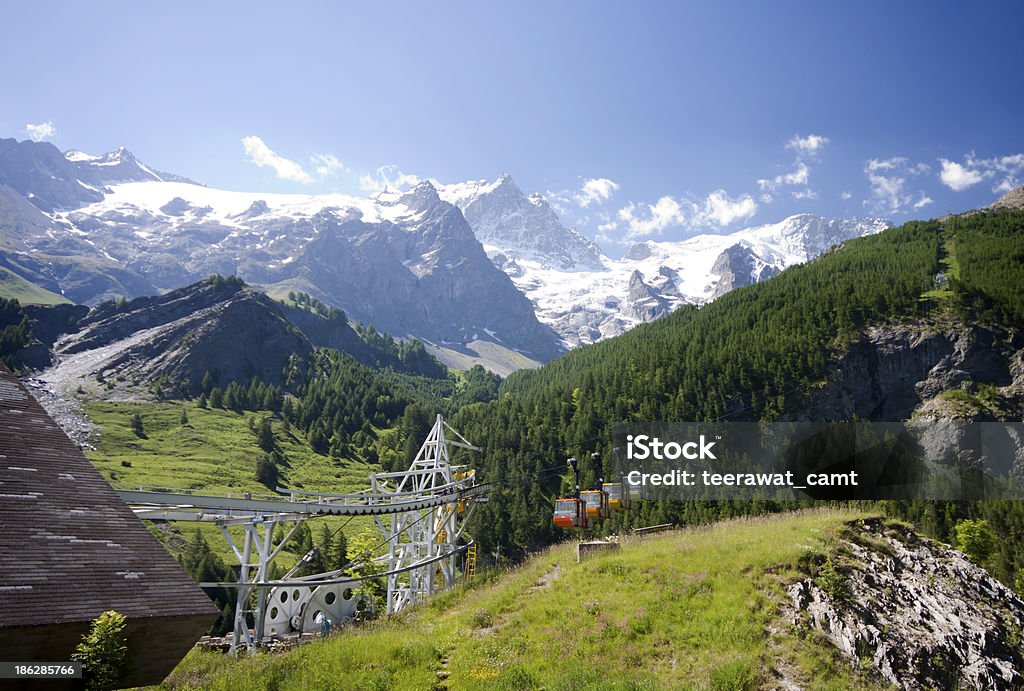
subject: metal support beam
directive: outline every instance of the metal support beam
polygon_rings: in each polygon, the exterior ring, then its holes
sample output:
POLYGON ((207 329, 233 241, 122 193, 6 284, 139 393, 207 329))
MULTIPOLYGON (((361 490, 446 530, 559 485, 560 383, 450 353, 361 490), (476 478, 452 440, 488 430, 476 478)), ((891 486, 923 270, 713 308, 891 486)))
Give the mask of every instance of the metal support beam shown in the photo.
MULTIPOLYGON (((216 521, 239 563, 238 583, 216 585, 237 588, 231 653, 238 653, 243 645, 252 652, 264 642, 270 587, 298 585, 309 602, 318 601, 310 589, 329 588, 373 578, 387 578, 387 614, 399 612, 433 593, 456 585, 456 556, 467 548, 458 544, 476 502, 485 500, 489 487, 475 482, 475 473, 466 466, 451 466, 449 446, 477 450, 439 416, 407 471, 371 474, 369 490, 352 494, 324 494, 281 489, 286 496, 264 497, 200 494, 187 491, 118 490, 118 494, 142 519, 216 521), (386 571, 380 575, 355 578, 338 571, 292 578, 293 569, 282 581, 272 581, 272 563, 304 520, 325 515, 371 515, 384 534, 388 550, 386 571), (273 544, 277 524, 293 524, 278 545, 273 544), (240 548, 227 530, 231 526, 241 526, 244 537, 240 548)), ((288 626, 288 618, 272 611, 270 627, 288 626)), ((332 593, 326 604, 336 599, 332 593)))

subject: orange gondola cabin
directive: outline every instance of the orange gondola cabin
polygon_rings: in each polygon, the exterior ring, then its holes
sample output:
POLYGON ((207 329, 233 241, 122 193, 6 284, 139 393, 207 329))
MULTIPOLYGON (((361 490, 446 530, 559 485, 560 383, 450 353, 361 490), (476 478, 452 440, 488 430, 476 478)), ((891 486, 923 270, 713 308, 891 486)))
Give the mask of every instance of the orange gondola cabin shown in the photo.
POLYGON ((556 500, 553 521, 555 525, 563 528, 574 529, 587 529, 591 524, 585 503, 581 499, 573 497, 564 497, 556 500))

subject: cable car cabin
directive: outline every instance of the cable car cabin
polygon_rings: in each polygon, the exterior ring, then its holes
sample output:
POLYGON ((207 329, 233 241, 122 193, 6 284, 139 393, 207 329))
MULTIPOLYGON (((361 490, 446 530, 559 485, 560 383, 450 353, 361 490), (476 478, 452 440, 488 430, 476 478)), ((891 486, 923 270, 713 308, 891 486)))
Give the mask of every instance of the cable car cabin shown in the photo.
POLYGON ((586 506, 586 515, 592 520, 598 520, 610 517, 611 511, 609 505, 608 494, 601 490, 587 490, 580 492, 580 497, 586 506))
POLYGON ((602 483, 602 490, 607 493, 609 506, 611 510, 629 509, 631 506, 630 496, 623 483, 602 483))
POLYGON ((582 500, 571 497, 569 498, 561 498, 556 500, 553 521, 556 526, 573 529, 584 529, 590 526, 585 504, 582 500))

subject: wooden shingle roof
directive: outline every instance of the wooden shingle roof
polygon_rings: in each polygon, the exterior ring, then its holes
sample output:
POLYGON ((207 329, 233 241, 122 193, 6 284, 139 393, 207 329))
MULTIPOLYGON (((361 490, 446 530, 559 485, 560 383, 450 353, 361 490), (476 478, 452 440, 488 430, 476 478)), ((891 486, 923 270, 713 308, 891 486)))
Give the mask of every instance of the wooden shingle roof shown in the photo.
POLYGON ((0 364, 0 629, 90 621, 106 610, 115 610, 131 618, 207 616, 212 624, 217 609, 130 509, 119 499, 111 487, 18 380, 0 364))

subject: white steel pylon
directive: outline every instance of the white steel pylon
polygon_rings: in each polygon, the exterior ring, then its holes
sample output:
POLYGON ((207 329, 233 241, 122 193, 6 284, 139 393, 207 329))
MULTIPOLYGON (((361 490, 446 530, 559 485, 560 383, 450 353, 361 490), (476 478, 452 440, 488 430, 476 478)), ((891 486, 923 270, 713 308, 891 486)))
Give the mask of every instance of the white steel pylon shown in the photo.
POLYGON ((410 498, 452 494, 453 501, 426 509, 391 514, 389 525, 379 518, 375 518, 389 543, 387 610, 389 614, 395 613, 437 591, 454 587, 457 573, 456 566, 457 544, 473 504, 473 500, 463 501, 455 495, 475 485, 475 473, 464 466, 451 466, 448 446, 480 450, 467 441, 439 416, 407 472, 371 474, 371 492, 410 496, 410 498), (433 559, 423 566, 403 571, 404 567, 433 559), (391 490, 388 480, 396 483, 391 490))

